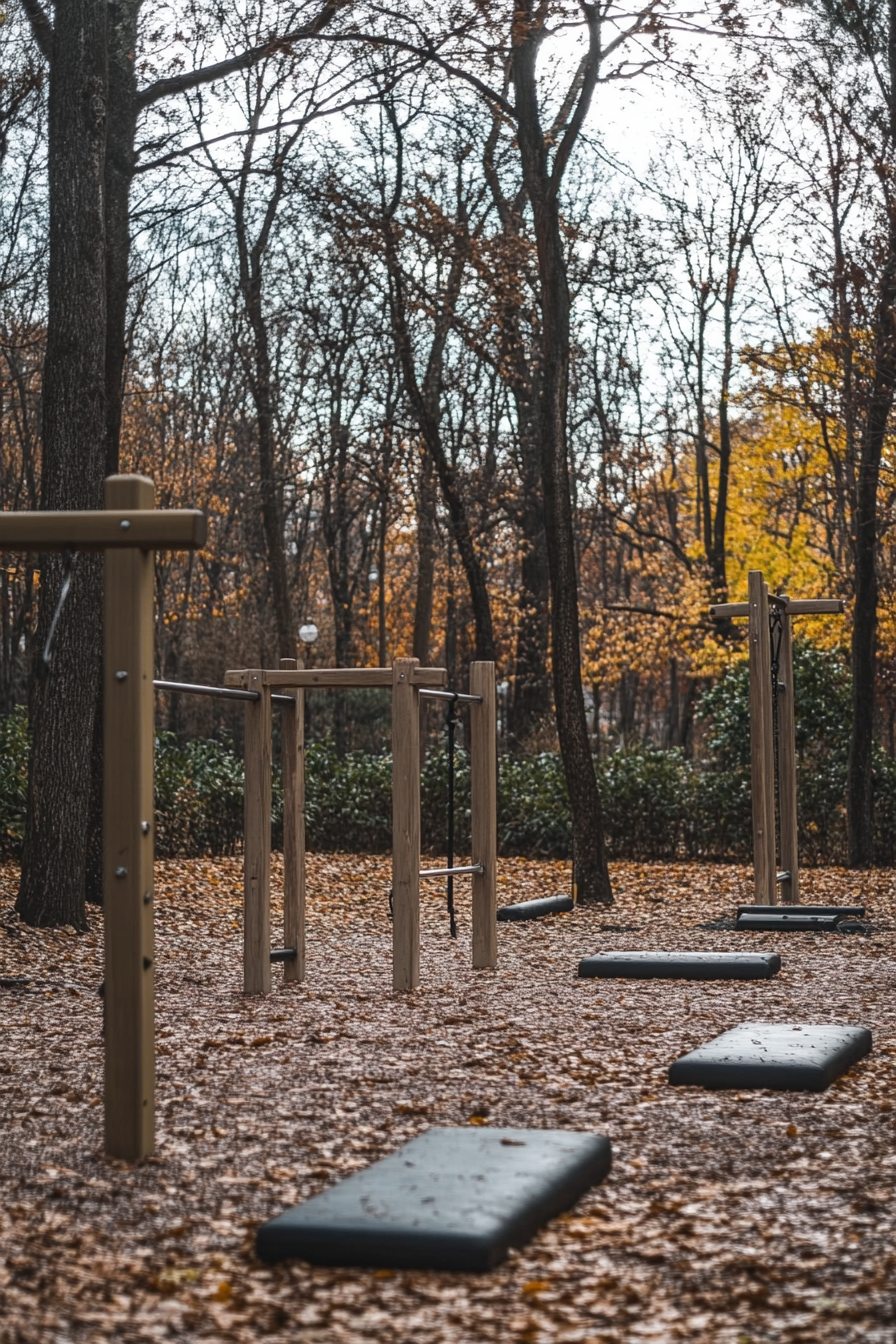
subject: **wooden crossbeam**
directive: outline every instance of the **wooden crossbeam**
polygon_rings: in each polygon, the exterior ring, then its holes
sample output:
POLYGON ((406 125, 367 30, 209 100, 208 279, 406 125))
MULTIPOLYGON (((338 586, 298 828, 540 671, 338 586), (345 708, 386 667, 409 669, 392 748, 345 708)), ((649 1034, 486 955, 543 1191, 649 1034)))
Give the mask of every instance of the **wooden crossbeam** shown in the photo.
POLYGON ((201 549, 207 541, 207 519, 200 510, 133 510, 111 509, 104 511, 58 512, 0 512, 0 550, 20 550, 42 552, 67 550, 102 551, 113 549, 201 549))
MULTIPOLYGON (((261 673, 263 685, 273 688, 296 689, 327 688, 334 689, 391 687, 393 683, 393 668, 348 668, 304 669, 289 669, 265 670, 261 673)), ((447 686, 448 676, 445 668, 421 668, 415 666, 410 673, 410 684, 416 687, 439 688, 447 686)), ((237 669, 226 671, 224 678, 224 687, 245 687, 249 676, 259 676, 256 670, 237 669)))
MULTIPOLYGON (((843 599, 791 599, 787 597, 768 594, 768 604, 781 607, 789 616, 832 614, 844 614, 845 606, 843 599)), ((748 617, 750 613, 750 603, 727 603, 710 606, 710 617, 717 620, 743 617, 748 617)))

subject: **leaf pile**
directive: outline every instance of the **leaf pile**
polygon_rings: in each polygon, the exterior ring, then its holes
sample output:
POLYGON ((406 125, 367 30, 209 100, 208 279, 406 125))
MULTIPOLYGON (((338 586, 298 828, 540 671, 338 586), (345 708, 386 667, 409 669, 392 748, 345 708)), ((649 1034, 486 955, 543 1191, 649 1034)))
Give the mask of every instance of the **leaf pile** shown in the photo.
MULTIPOLYGON (((872 935, 752 934, 704 928, 750 898, 748 871, 729 867, 619 864, 613 869, 617 903, 535 923, 499 925, 499 968, 470 970, 468 893, 459 896, 460 940, 450 943, 441 892, 427 883, 422 902, 422 984, 411 997, 392 994, 387 858, 313 854, 309 859, 308 980, 302 985, 276 984, 268 1000, 241 995, 241 872, 238 860, 159 862, 157 912, 157 1152, 136 1167, 108 1161, 102 1154, 102 912, 92 912, 89 934, 25 929, 12 912, 17 873, 9 866, 0 875, 0 1343, 195 1340, 305 1344, 463 1344, 517 1340, 533 1344, 600 1344, 679 1340, 734 1344, 892 1343, 896 1329, 896 1029, 896 894, 891 873, 805 872, 803 900, 868 904, 872 935), (261 1266, 251 1252, 258 1223, 394 1149, 429 1125, 470 1123, 599 1129, 612 1137, 615 1164, 609 1178, 494 1272, 482 1276, 261 1266), (874 1053, 824 1094, 670 1089, 665 1074, 674 1058, 742 1020, 859 1023, 874 1030, 874 1053), (778 950, 784 967, 773 982, 695 984, 576 980, 577 961, 595 950, 778 950)), ((553 894, 569 882, 562 864, 503 860, 499 901, 553 894)))

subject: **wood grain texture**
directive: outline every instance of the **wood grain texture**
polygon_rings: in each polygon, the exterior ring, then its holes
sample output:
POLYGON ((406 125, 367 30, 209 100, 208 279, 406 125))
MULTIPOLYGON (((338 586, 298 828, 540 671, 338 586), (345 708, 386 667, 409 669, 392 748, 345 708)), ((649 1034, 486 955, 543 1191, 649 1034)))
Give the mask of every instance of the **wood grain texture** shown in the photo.
MULTIPOLYGON (((283 796, 283 843, 284 865, 283 894, 284 916, 284 946, 296 948, 296 959, 283 963, 285 982, 302 982, 305 977, 305 858, 304 815, 304 692, 300 689, 294 692, 294 707, 283 706, 281 721, 283 796)), ((299 660, 280 659, 280 669, 296 668, 300 666, 299 660)))
MULTIPOLYGON (((46 512, 0 512, 0 550, 58 551, 69 547, 80 550, 107 550, 112 548, 201 549, 207 541, 207 524, 205 514, 198 510, 147 511, 122 509, 46 512)), ((110 477, 126 481, 128 477, 110 477)))
MULTIPOLYGON (((148 1155, 154 1148, 154 1090, 153 773, 154 726, 153 721, 153 553, 147 550, 108 551, 105 561, 104 627, 105 631, 104 702, 105 745, 104 804, 105 1086, 105 1148, 107 1155, 132 1161, 148 1155)), ((143 478, 114 477, 106 481, 106 498, 110 508, 152 509, 154 499, 153 483, 143 478)))
POLYGON ((492 661, 471 662, 469 688, 471 694, 481 696, 481 702, 470 704, 470 728, 472 864, 482 864, 483 872, 472 876, 472 963, 475 968, 495 966, 497 961, 496 886, 497 832, 497 758, 495 666, 492 661))
POLYGON ((417 659, 396 659, 393 665, 392 717, 393 799, 393 866, 392 879, 393 901, 393 989, 407 993, 419 984, 419 882, 420 860, 420 757, 419 694, 412 675, 418 666, 417 659))
POLYGON ((780 834, 780 869, 790 873, 790 879, 780 884, 781 901, 789 904, 799 902, 798 828, 793 658, 791 618, 789 612, 784 613, 779 661, 778 711, 778 743, 780 834))
POLYGON ((751 773, 755 897, 757 903, 777 903, 774 797, 774 765, 772 731, 771 676, 767 589, 760 571, 750 570, 749 575, 749 666, 751 773))
POLYGON ((245 713, 244 862, 244 994, 269 994, 271 990, 270 936, 271 768, 271 696, 263 685, 263 672, 257 669, 248 673, 247 687, 263 692, 257 702, 246 702, 245 713))

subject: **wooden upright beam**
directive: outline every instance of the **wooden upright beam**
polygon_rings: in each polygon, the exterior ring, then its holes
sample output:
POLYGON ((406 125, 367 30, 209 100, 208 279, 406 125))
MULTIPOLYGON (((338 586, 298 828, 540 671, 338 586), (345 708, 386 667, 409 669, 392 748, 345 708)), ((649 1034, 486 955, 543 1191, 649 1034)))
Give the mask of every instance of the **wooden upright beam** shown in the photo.
POLYGON ((771 690, 771 668, 767 589, 761 571, 750 570, 748 578, 749 612, 749 667, 751 767, 755 899, 757 904, 777 904, 774 790, 774 768, 771 690))
POLYGON ((778 703, 778 745, 780 833, 780 869, 790 875, 780 883, 781 898, 786 903, 799 903, 798 825, 797 796, 792 631, 790 611, 786 609, 782 616, 782 633, 779 660, 778 703))
POLYGON ((420 761, 419 692, 414 681, 414 673, 418 665, 417 659, 402 658, 395 661, 392 671, 393 853, 392 889, 393 893, 393 989, 405 992, 413 990, 419 984, 419 882, 420 860, 420 761))
MULTIPOLYGON (((281 720, 283 795, 283 844, 284 866, 283 900, 284 910, 284 947, 296 949, 296 959, 284 961, 284 982, 302 982, 305 977, 305 860, 304 825, 304 690, 295 690, 292 706, 283 706, 281 720)), ((280 668, 298 668, 298 660, 280 659, 280 668)))
MULTIPOLYGON (((151 1153, 154 1146, 154 1099, 153 776, 153 554, 151 550, 130 549, 106 551, 104 607, 104 854, 105 1036, 105 1152, 112 1157, 134 1161, 151 1153)), ((105 499, 110 510, 153 510, 153 481, 137 476, 113 476, 106 480, 105 499)))
POLYGON ((472 963, 475 968, 495 966, 497 961, 496 894, 497 820, 497 758, 495 666, 493 662, 477 661, 470 664, 469 694, 481 696, 481 702, 470 704, 471 817, 472 825, 472 864, 482 864, 483 872, 472 876, 472 963))
POLYGON ((261 692, 258 701, 246 701, 245 710, 244 861, 244 993, 249 994, 269 994, 271 990, 270 935, 271 769, 271 697, 262 680, 262 674, 260 670, 248 673, 248 688, 261 692))

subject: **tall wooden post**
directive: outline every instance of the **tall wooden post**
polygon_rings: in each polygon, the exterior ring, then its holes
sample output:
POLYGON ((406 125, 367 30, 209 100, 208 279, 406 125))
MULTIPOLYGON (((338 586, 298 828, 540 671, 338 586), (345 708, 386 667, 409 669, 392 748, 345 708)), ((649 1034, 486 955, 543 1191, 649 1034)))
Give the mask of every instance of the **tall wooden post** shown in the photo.
MULTIPOLYGON (((154 1133, 153 746, 153 551, 137 549, 110 549, 105 552, 104 632, 104 805, 105 1085, 105 1151, 111 1156, 133 1161, 150 1153, 154 1146, 154 1133)), ((106 509, 149 510, 154 508, 153 481, 139 476, 111 476, 105 482, 106 509)))
POLYGON ((771 668, 767 586, 760 571, 750 570, 748 578, 750 722, 751 726, 751 767, 755 900, 757 904, 777 904, 773 734, 771 694, 771 668))
MULTIPOLYGON (((283 705, 281 719, 282 770, 283 777, 284 947, 296 949, 296 959, 284 961, 284 981, 301 982, 305 977, 305 846, 304 823, 304 691, 298 688, 293 694, 293 706, 283 705)), ((280 659, 280 669, 297 669, 303 665, 300 659, 280 659)))
POLYGON ((249 670, 246 679, 246 688, 260 692, 258 701, 247 701, 245 715, 244 852, 244 993, 249 994, 267 994, 271 993, 270 933, 271 771, 271 693, 260 670, 249 670))
POLYGON ((790 613, 785 605, 782 614, 782 629, 779 662, 778 697, 778 788, 780 819, 780 868, 790 876, 781 881, 781 899, 787 903, 799 903, 798 824, 797 799, 792 625, 790 613))
POLYGON ((472 864, 482 864, 483 872, 472 876, 472 963, 475 968, 495 966, 497 961, 496 896, 497 819, 497 758, 495 666, 493 662, 476 661, 470 664, 469 694, 481 696, 481 701, 470 705, 471 810, 472 830, 472 864))
POLYGON ((419 984, 419 883, 420 861, 420 760, 419 691, 413 683, 413 674, 418 665, 418 659, 403 658, 394 661, 392 671, 393 852, 392 890, 393 894, 393 989, 406 992, 413 990, 419 984))

